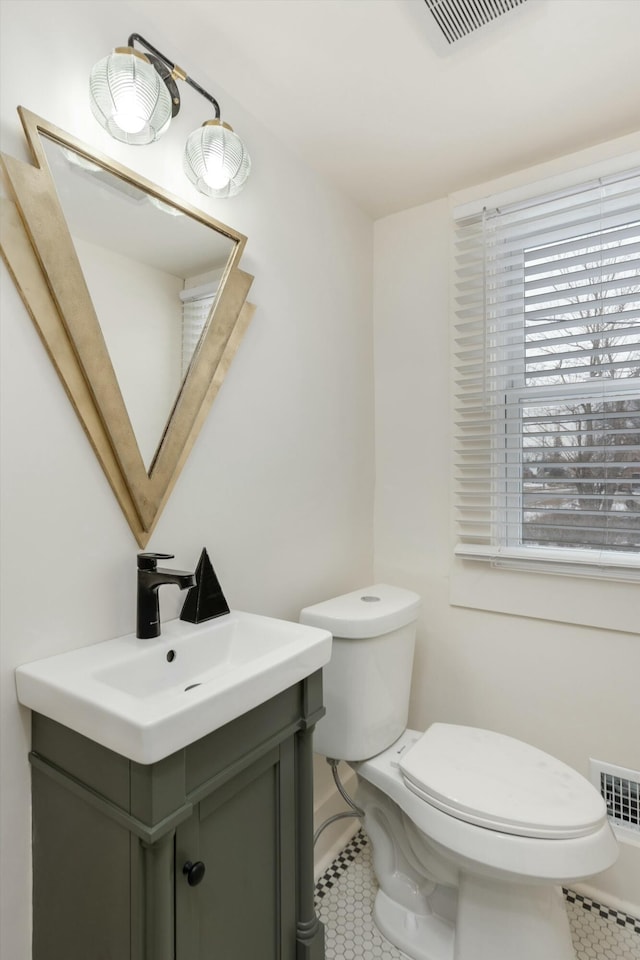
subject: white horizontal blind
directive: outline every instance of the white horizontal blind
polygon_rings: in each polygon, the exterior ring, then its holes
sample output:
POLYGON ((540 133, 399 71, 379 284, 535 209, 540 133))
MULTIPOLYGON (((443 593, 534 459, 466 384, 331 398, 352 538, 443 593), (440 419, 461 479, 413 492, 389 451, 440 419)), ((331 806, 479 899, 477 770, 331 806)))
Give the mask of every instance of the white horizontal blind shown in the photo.
POLYGON ((195 288, 188 288, 180 293, 180 298, 182 302, 182 377, 185 377, 196 349, 209 318, 217 291, 217 286, 208 284, 195 288))
POLYGON ((456 444, 458 529, 461 555, 495 555, 510 549, 536 557, 590 551, 593 557, 624 555, 631 565, 640 560, 640 169, 567 192, 500 209, 490 208, 456 223, 456 444))

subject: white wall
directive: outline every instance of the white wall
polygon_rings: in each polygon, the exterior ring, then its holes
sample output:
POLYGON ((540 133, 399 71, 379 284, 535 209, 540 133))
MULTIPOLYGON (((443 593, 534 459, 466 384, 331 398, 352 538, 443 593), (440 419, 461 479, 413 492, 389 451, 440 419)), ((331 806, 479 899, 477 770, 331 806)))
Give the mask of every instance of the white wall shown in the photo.
POLYGON ((74 237, 74 244, 102 331, 144 463, 149 469, 182 383, 182 306, 179 295, 184 286, 182 278, 99 245, 74 237))
MULTIPOLYGON (((249 297, 258 310, 148 547, 174 553, 177 568, 191 568, 206 544, 231 607, 294 619, 304 605, 367 583, 372 576, 373 404, 371 316, 372 223, 292 156, 270 133, 233 103, 205 64, 191 64, 187 52, 172 48, 170 26, 176 5, 162 5, 163 27, 152 3, 138 5, 133 19, 127 2, 3 2, 0 6, 0 128, 4 153, 26 156, 16 106, 22 104, 218 217, 249 236, 241 266, 256 277, 249 297), (196 194, 181 173, 181 148, 188 133, 203 121, 203 101, 185 86, 182 112, 163 140, 147 148, 129 148, 111 141, 92 119, 87 102, 87 75, 94 62, 120 44, 135 30, 189 69, 222 100, 227 118, 248 142, 254 173, 244 193, 230 201, 208 201, 196 194)), ((29 715, 16 703, 13 670, 18 664, 132 631, 135 627, 135 542, 3 263, 2 268, 2 582, 0 815, 2 820, 0 955, 8 960, 27 960, 30 955, 30 882, 29 715)), ((176 616, 179 592, 166 590, 162 616, 176 616)))
MULTIPOLYGON (((437 720, 481 726, 518 737, 554 754, 587 776, 589 756, 639 770, 640 640, 638 633, 615 630, 617 613, 624 608, 626 629, 637 631, 640 615, 637 584, 570 582, 571 578, 470 569, 470 579, 492 576, 494 593, 508 595, 512 615, 452 605, 449 591, 454 571, 450 492, 453 486, 449 348, 450 203, 445 199, 380 220, 375 224, 374 289, 376 443, 375 578, 415 589, 423 598, 413 682, 410 722, 420 730, 437 720), (563 601, 570 588, 584 588, 597 601, 600 629, 585 625, 586 616, 575 609, 563 612, 563 601)), ((605 899, 640 909, 640 844, 623 846, 618 865, 590 882, 605 899)), ((597 160, 608 151, 603 148, 510 179, 508 186, 597 160)), ((638 148, 640 141, 636 138, 608 149, 638 148)), ((498 184, 473 191, 482 197, 498 184)))

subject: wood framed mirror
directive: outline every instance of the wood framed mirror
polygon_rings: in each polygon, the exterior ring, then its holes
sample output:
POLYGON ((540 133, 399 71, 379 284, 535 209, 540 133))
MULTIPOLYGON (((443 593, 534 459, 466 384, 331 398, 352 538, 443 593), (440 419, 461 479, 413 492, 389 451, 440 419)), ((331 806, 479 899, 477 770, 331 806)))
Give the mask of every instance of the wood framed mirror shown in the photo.
POLYGON ((238 267, 247 238, 28 111, 18 108, 33 161, 32 165, 1 155, 8 198, 3 199, 0 247, 12 277, 44 343, 140 547, 145 546, 185 462, 255 309, 246 299, 253 278, 238 267))

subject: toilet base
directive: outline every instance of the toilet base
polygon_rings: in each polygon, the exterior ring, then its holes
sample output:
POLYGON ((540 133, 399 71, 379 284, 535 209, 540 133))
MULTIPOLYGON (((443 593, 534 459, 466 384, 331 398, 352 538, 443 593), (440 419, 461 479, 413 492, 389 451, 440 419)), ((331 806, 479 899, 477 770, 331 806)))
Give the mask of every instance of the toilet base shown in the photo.
POLYGON ((380 932, 395 946, 414 960, 454 960, 454 928, 453 924, 433 914, 417 914, 407 909, 379 889, 374 904, 373 919, 380 932))
POLYGON ((498 881, 469 874, 461 874, 460 881, 455 942, 453 960, 558 960, 575 960, 569 924, 561 888, 549 885, 532 885, 498 881))
POLYGON ((379 890, 376 896, 373 915, 376 926, 387 939, 413 960, 533 960, 576 960, 561 889, 556 887, 504 883, 467 874, 460 878, 457 915, 455 924, 433 913, 416 914, 379 890))

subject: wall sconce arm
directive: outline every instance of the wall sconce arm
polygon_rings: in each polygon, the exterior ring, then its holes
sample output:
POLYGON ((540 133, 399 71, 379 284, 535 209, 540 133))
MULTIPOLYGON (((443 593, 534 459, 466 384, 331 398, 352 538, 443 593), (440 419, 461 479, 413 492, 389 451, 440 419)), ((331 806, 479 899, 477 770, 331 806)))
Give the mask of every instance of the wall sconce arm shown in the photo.
MULTIPOLYGON (((157 58, 169 68, 170 76, 173 80, 178 79, 184 81, 212 104, 215 112, 215 119, 220 119, 221 114, 220 107, 216 99, 211 95, 200 85, 190 77, 187 74, 183 69, 174 63, 156 48, 147 41, 140 34, 134 33, 128 37, 128 46, 133 48, 136 41, 141 45, 156 58, 157 58)), ((166 83, 166 78, 160 70, 161 74, 166 83)))

